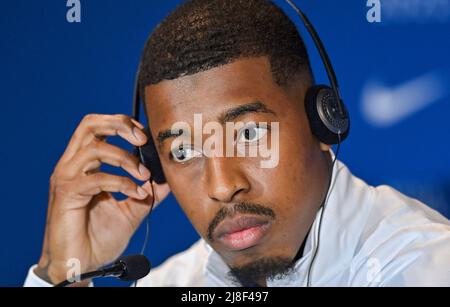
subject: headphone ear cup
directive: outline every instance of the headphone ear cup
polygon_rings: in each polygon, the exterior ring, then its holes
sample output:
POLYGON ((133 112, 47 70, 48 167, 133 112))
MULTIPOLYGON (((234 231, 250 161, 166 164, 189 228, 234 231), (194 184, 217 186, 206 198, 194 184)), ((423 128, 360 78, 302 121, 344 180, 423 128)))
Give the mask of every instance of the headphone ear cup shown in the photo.
POLYGON ((150 170, 151 174, 151 180, 152 180, 159 184, 162 184, 167 182, 165 177, 158 153, 151 134, 149 128, 145 128, 144 131, 148 138, 148 143, 143 146, 139 148, 139 153, 141 162, 150 170))
MULTIPOLYGON (((341 143, 347 138, 350 130, 350 121, 348 116, 344 118, 339 112, 338 105, 333 90, 329 86, 323 85, 318 85, 310 88, 307 92, 305 98, 305 109, 310 125, 312 133, 317 137, 319 141, 325 144, 330 145, 341 143)), ((345 114, 348 113, 343 104, 345 114)))

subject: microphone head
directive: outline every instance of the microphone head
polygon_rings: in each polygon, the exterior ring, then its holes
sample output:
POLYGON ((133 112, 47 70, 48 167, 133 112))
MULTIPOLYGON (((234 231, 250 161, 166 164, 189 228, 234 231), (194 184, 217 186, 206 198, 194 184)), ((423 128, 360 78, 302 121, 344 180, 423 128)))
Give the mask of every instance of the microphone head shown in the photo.
POLYGON ((124 256, 118 259, 116 263, 123 266, 123 272, 118 278, 124 281, 135 281, 140 279, 148 275, 151 269, 151 264, 147 257, 143 255, 130 255, 128 256, 124 256))

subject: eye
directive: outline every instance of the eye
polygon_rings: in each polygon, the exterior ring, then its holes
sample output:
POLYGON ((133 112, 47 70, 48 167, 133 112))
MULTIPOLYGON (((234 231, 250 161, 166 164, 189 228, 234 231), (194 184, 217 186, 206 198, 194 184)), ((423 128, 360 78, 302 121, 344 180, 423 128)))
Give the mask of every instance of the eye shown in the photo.
POLYGON ((176 162, 181 163, 187 162, 193 159, 202 155, 199 151, 196 150, 191 147, 186 147, 182 145, 178 147, 174 148, 171 152, 171 156, 176 162))
POLYGON ((258 141, 264 137, 267 133, 268 129, 267 127, 259 127, 255 125, 251 125, 244 127, 240 132, 238 138, 238 142, 241 143, 253 143, 258 141))

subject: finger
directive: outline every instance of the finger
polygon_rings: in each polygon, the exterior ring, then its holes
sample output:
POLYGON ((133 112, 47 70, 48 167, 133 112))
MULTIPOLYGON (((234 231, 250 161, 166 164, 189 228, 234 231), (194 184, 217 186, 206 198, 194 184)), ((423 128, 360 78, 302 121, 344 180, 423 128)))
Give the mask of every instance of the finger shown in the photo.
POLYGON ((81 174, 88 174, 98 169, 101 164, 102 163, 121 168, 137 179, 143 181, 149 180, 151 175, 149 170, 145 167, 135 155, 125 150, 102 141, 94 140, 90 145, 82 149, 67 163, 66 168, 67 175, 75 177, 81 174))
POLYGON ((153 191, 149 180, 141 187, 148 192, 149 195, 147 199, 139 200, 130 198, 125 200, 120 203, 121 207, 125 207, 139 223, 141 222, 144 217, 148 215, 151 209, 155 209, 167 196, 171 192, 168 184, 159 185, 153 181, 153 191), (151 208, 153 193, 154 191, 156 199, 154 203, 153 208, 151 208))
MULTIPOLYGON (((155 182, 153 182, 153 186, 155 197, 155 207, 158 205, 167 197, 170 192, 171 191, 168 183, 162 184, 158 184, 155 182)), ((146 183, 143 187, 146 191, 151 190, 151 188, 150 183, 146 183)))
POLYGON ((119 176, 103 173, 97 173, 81 178, 77 182, 74 187, 74 191, 79 194, 83 196, 93 196, 98 194, 102 192, 111 192, 109 193, 119 192, 131 198, 138 199, 142 200, 147 198, 149 195, 147 191, 138 185, 129 178, 125 177, 119 176))
POLYGON ((135 125, 141 129, 142 131, 144 128, 144 126, 139 122, 133 118, 130 118, 134 125, 135 125))
POLYGON ((137 199, 133 198, 129 198, 120 202, 119 207, 125 211, 131 216, 133 221, 133 225, 139 225, 146 216, 150 213, 152 200, 152 196, 148 196, 148 197, 142 200, 137 199))
POLYGON ((71 159, 81 148, 86 146, 92 142, 92 140, 96 138, 102 140, 106 137, 111 136, 119 136, 135 146, 142 146, 147 143, 147 137, 142 130, 142 124, 137 125, 136 121, 125 115, 87 115, 82 121, 74 133, 64 154, 62 160, 66 161, 71 159))

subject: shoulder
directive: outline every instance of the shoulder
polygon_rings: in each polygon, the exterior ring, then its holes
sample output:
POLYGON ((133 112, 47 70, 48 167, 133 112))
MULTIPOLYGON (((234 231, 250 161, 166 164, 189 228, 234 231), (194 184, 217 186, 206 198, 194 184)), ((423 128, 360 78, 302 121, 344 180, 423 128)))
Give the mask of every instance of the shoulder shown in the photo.
POLYGON ((173 286, 177 287, 194 286, 203 286, 206 281, 204 274, 204 268, 208 259, 210 251, 204 240, 200 239, 189 248, 188 249, 169 258, 162 264, 154 269, 143 279, 138 284, 138 286, 147 287, 156 287, 173 286))
POLYGON ((367 221, 358 243, 355 257, 352 262, 351 279, 359 284, 362 282, 371 285, 409 286, 430 285, 450 285, 450 222, 436 211, 417 200, 411 198, 388 186, 380 186, 373 189, 373 202, 370 207, 367 221))

